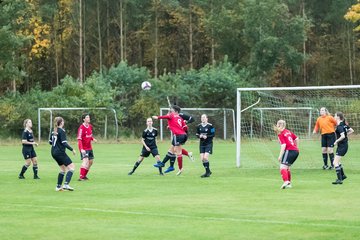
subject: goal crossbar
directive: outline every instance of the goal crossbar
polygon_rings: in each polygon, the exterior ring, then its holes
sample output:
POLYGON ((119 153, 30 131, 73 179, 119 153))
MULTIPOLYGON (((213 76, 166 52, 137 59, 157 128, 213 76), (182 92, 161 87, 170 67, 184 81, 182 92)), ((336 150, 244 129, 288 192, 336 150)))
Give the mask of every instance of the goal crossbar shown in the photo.
MULTIPOLYGON (((38 108, 38 140, 40 143, 41 139, 41 111, 48 111, 50 114, 50 125, 49 134, 51 134, 52 123, 53 119, 53 111, 63 111, 67 110, 71 111, 78 110, 107 110, 113 112, 114 116, 115 124, 115 132, 116 136, 115 137, 117 141, 118 139, 118 120, 116 114, 116 110, 112 108, 99 107, 97 108, 87 108, 76 107, 72 108, 38 108)), ((106 116, 105 123, 105 131, 104 136, 106 139, 107 133, 107 118, 106 116)))

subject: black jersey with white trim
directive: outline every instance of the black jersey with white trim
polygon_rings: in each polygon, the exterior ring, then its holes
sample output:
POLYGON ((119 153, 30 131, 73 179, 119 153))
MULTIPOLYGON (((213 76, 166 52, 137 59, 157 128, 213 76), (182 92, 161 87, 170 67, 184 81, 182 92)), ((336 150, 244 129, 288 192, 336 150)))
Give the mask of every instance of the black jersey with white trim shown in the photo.
POLYGON ((338 144, 344 144, 348 143, 347 133, 350 128, 346 123, 342 122, 340 122, 340 123, 336 128, 335 132, 336 134, 336 138, 339 139, 341 135, 341 133, 344 133, 345 137, 342 141, 338 142, 338 144))
MULTIPOLYGON (((34 139, 33 132, 28 131, 30 130, 25 129, 23 132, 22 136, 22 140, 26 140, 28 142, 34 142, 34 139)), ((33 149, 33 145, 31 144, 22 143, 23 147, 23 148, 28 149, 33 149)))
POLYGON ((147 127, 143 132, 142 137, 143 138, 145 143, 148 147, 152 149, 157 147, 156 142, 156 138, 158 134, 158 130, 156 128, 152 128, 150 131, 147 127))
POLYGON ((51 148, 52 153, 57 154, 65 153, 66 148, 70 150, 71 151, 73 151, 73 149, 67 142, 65 130, 61 128, 59 128, 57 129, 57 133, 56 135, 53 131, 50 137, 49 142, 52 147, 51 148))
POLYGON ((200 123, 197 128, 197 132, 196 134, 200 139, 200 145, 204 146, 207 145, 211 144, 213 142, 213 138, 215 135, 215 129, 212 125, 211 123, 204 124, 200 123), (200 138, 200 135, 206 135, 207 137, 206 139, 202 138, 200 138))

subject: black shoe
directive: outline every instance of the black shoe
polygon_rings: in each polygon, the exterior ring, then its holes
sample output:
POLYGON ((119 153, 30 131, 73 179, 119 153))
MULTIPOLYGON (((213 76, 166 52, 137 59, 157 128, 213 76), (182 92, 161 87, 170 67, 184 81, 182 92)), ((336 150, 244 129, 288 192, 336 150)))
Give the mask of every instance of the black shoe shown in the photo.
POLYGON ((330 166, 326 169, 331 170, 335 169, 334 168, 334 166, 330 166))
POLYGON ((335 185, 338 184, 343 184, 342 180, 336 179, 337 180, 331 183, 335 185))
POLYGON ((209 176, 213 173, 211 172, 208 172, 204 173, 202 176, 201 174, 201 178, 211 177, 209 176))
POLYGON ((40 179, 39 176, 35 175, 34 178, 35 179, 40 179))
POLYGON ((328 169, 328 167, 329 166, 325 165, 321 168, 324 170, 328 169))
POLYGON ((127 174, 130 175, 131 175, 135 172, 133 171, 131 171, 127 174))
POLYGON ((24 179, 26 178, 22 175, 19 175, 18 178, 20 179, 24 179))
POLYGON ((343 175, 342 178, 344 180, 348 177, 345 175, 343 175))
POLYGON ((91 180, 85 176, 83 179, 86 180, 84 181, 91 180))

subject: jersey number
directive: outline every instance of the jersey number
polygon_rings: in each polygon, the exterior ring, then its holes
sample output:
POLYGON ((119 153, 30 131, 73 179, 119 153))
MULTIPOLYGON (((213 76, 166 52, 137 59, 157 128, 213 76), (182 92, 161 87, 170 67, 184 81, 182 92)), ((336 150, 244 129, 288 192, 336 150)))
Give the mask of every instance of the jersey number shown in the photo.
POLYGON ((55 147, 57 139, 57 136, 52 136, 52 143, 54 147, 55 147))

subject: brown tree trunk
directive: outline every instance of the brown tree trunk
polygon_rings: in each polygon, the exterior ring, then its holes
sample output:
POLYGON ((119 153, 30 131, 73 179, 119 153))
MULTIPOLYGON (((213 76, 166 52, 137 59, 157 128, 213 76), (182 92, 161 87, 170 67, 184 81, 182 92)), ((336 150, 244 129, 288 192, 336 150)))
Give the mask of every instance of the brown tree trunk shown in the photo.
POLYGON ((83 44, 82 27, 82 0, 79 0, 79 15, 80 13, 79 20, 79 55, 79 79, 80 83, 83 83, 83 49, 82 42, 83 44))
POLYGON ((189 0, 189 63, 190 69, 193 69, 193 36, 192 19, 192 0, 189 0))
POLYGON ((100 17, 100 7, 99 0, 97 0, 97 21, 98 35, 98 39, 99 55, 99 69, 101 76, 102 74, 102 65, 103 67, 102 58, 102 38, 101 34, 100 17))

